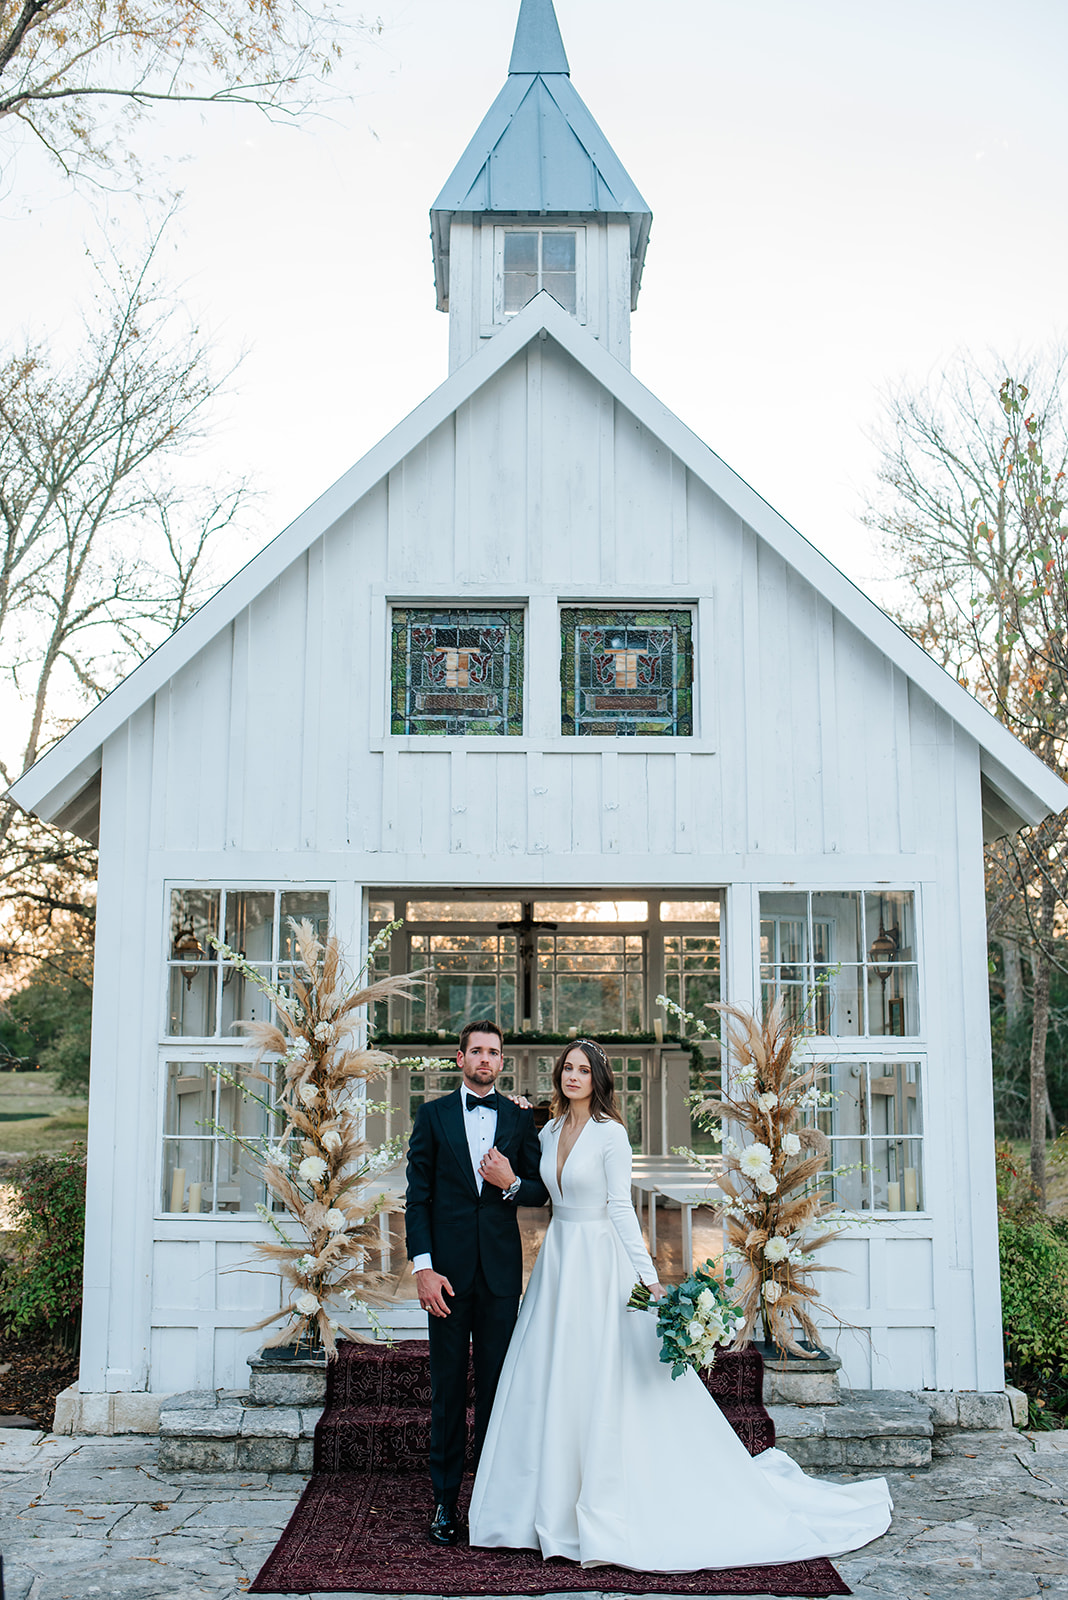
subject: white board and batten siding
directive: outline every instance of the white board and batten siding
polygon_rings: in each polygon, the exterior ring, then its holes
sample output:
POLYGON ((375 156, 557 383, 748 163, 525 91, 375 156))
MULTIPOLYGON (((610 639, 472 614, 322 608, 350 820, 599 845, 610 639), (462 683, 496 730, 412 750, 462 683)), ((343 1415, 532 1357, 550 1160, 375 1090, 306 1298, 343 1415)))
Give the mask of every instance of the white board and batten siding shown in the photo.
POLYGON ((997 1388, 1002 1380, 993 1204, 978 746, 963 730, 557 343, 536 338, 410 451, 194 655, 108 741, 104 749, 99 943, 90 1142, 94 1171, 110 1177, 91 1192, 82 1388, 238 1387, 258 1336, 240 1331, 279 1303, 274 1277, 235 1272, 261 1228, 251 1221, 160 1214, 158 1203, 166 886, 171 883, 308 883, 332 887, 336 927, 352 951, 363 938, 363 892, 378 885, 726 890, 726 989, 739 1002, 756 999, 759 889, 893 886, 917 891, 923 1034, 899 1053, 925 1056, 926 1212, 870 1223, 832 1250, 847 1273, 827 1278, 829 1301, 853 1329, 839 1339, 848 1381, 859 1386, 997 1388), (388 605, 424 601, 516 603, 526 608, 524 736, 446 739, 392 736, 388 730, 388 605), (603 740, 560 736, 559 606, 567 601, 690 604, 695 611, 696 732, 692 738, 603 740))

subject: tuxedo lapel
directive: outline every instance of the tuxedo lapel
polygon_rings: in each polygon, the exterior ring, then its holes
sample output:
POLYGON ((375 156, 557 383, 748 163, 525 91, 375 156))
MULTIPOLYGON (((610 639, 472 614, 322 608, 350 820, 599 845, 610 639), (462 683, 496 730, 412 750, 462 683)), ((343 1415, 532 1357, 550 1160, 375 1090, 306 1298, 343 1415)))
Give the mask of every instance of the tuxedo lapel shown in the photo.
POLYGON ((477 1195, 478 1188, 474 1173, 465 1129, 462 1091, 455 1091, 440 1102, 443 1130, 459 1166, 473 1192, 477 1195))

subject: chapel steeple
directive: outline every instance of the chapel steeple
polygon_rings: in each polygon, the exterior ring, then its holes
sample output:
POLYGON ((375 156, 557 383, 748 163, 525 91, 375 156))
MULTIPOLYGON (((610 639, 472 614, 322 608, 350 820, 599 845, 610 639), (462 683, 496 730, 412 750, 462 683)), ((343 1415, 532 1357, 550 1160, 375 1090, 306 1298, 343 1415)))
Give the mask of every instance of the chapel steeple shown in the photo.
POLYGON ((629 365, 630 315, 637 299, 653 215, 574 87, 552 0, 522 0, 506 82, 431 209, 437 306, 450 315, 450 371, 464 362, 537 293, 545 289, 619 359, 629 365))

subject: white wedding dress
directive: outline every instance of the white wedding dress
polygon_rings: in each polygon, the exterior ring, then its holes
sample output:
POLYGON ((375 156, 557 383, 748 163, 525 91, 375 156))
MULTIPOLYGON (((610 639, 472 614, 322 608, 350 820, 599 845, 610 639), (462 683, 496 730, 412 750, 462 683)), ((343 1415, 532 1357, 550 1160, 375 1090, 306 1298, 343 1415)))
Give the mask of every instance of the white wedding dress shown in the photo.
POLYGON ((530 1548, 578 1562, 668 1572, 788 1562, 860 1548, 887 1530, 893 1505, 884 1478, 840 1486, 810 1478, 777 1448, 751 1458, 693 1370, 674 1381, 660 1360, 654 1315, 624 1310, 636 1278, 652 1283, 657 1279, 630 1200, 631 1151, 622 1125, 589 1121, 578 1136, 557 1185, 558 1123, 542 1129, 541 1175, 553 1201, 553 1216, 527 1289, 502 1372, 474 1487, 469 1519, 472 1546, 530 1548))

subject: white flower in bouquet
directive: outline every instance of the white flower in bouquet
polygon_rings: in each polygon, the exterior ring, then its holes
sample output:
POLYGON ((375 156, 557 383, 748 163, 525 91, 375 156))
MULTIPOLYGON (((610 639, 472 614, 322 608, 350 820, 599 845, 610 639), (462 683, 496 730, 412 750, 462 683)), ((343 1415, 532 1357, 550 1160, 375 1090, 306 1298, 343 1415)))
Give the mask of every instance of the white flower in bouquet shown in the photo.
POLYGON ((310 1292, 304 1292, 297 1299, 295 1303, 297 1311, 305 1316, 309 1316, 320 1310, 320 1302, 316 1295, 310 1292))
POLYGON ((332 1234, 340 1233, 345 1230, 348 1224, 348 1220, 344 1212, 337 1208, 330 1208, 326 1213, 324 1220, 328 1231, 332 1234))
POLYGON ((332 1026, 329 1022, 321 1021, 315 1025, 313 1032, 316 1042, 325 1043, 330 1039, 332 1031, 332 1026))
POLYGON ((297 1268, 301 1273, 306 1274, 310 1273, 314 1268, 316 1264, 316 1257, 306 1253, 298 1258, 295 1264, 297 1268))
POLYGON ((287 1058, 293 1061, 297 1061, 304 1058, 307 1053, 307 1040, 302 1036, 298 1036, 291 1041, 286 1054, 287 1058))
POLYGON ((706 1288, 701 1291, 696 1302, 698 1312, 707 1318, 715 1313, 716 1305, 715 1298, 710 1290, 706 1288))
POLYGON ((695 1318, 689 1322, 686 1329, 687 1335, 690 1340, 693 1344, 701 1344, 705 1333, 705 1327, 702 1321, 695 1318))
POLYGON ((278 1166, 284 1166, 287 1162, 287 1154, 283 1147, 276 1144, 272 1144, 267 1147, 265 1154, 266 1160, 273 1165, 278 1166))
POLYGON ((773 1194, 777 1192, 778 1185, 776 1180, 770 1171, 763 1171, 755 1179, 756 1186, 759 1191, 764 1194, 773 1194))
POLYGON ((761 1112, 767 1113, 774 1109, 778 1104, 778 1094, 768 1091, 757 1095, 755 1103, 761 1112))
POLYGON ((739 1159, 740 1168, 744 1175, 754 1180, 764 1173, 770 1172, 771 1158, 771 1151, 767 1145, 759 1141, 755 1141, 745 1149, 739 1159))
POLYGON ((313 1183, 321 1183, 328 1171, 327 1164, 324 1159, 318 1156, 310 1156, 303 1159, 298 1168, 299 1176, 306 1181, 313 1183))
POLYGON ((321 1135, 320 1142, 325 1149, 332 1154, 336 1153, 341 1147, 342 1141, 340 1133, 334 1129, 329 1129, 321 1135))
POLYGON ((756 1081, 757 1076, 755 1067, 751 1063, 738 1065, 732 1074, 734 1082, 739 1086, 743 1088, 751 1087, 756 1081))
POLYGON ((782 1292, 781 1286, 773 1280, 766 1280, 763 1286, 763 1296, 765 1301, 770 1304, 774 1304, 780 1299, 782 1292))
POLYGON ((783 1135, 781 1142, 781 1147, 784 1154, 790 1157, 797 1156, 801 1150, 801 1143, 799 1137, 796 1133, 790 1132, 783 1135))
POLYGON ((311 1107, 315 1105, 319 1098, 319 1090, 314 1084, 302 1084, 298 1090, 298 1096, 302 1103, 307 1107, 311 1107))
POLYGON ((779 1236, 774 1236, 766 1242, 763 1248, 763 1253, 766 1260, 773 1263, 782 1261, 789 1256, 790 1250, 787 1241, 779 1236))
POLYGON ((722 1146, 724 1155, 729 1156, 738 1156, 741 1147, 733 1137, 728 1135, 723 1139, 722 1146))

